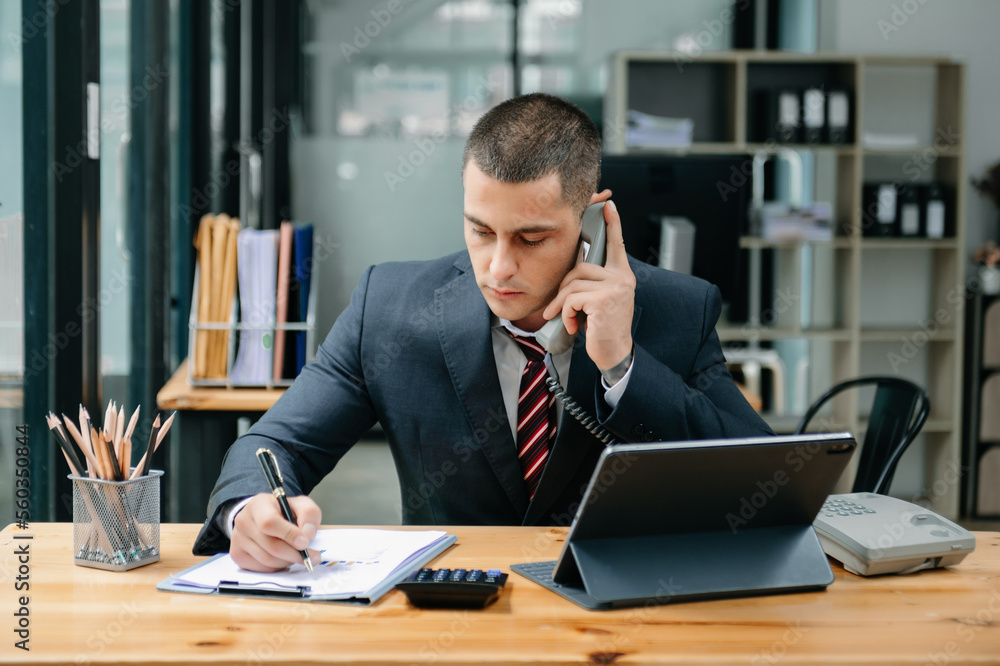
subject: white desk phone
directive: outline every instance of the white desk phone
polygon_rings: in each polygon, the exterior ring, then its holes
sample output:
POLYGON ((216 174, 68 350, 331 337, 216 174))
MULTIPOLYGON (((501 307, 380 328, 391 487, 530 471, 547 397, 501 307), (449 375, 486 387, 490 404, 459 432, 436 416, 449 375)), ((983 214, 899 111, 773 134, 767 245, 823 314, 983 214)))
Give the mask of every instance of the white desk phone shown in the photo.
POLYGON ((930 510, 900 499, 872 493, 850 493, 829 495, 813 524, 824 550, 829 556, 841 562, 847 571, 864 576, 893 573, 903 574, 958 564, 975 548, 975 537, 970 532, 930 510))

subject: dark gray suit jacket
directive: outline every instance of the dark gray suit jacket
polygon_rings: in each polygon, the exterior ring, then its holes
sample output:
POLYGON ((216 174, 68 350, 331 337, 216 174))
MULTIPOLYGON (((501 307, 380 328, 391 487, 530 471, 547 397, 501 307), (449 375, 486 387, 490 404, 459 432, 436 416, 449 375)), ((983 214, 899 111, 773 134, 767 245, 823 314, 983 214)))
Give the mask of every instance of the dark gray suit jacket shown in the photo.
MULTIPOLYGON (((432 261, 382 264, 369 269, 312 362, 270 410, 230 448, 209 504, 207 521, 194 546, 195 555, 228 550, 229 544, 216 513, 223 502, 269 490, 253 452, 262 445, 276 452, 289 495, 307 494, 377 420, 386 434, 400 479, 405 524, 569 525, 603 445, 568 414, 564 414, 549 459, 533 500, 529 503, 499 385, 492 346, 490 310, 476 282, 466 251, 432 261)), ((630 259, 637 282, 633 321, 634 365, 626 390, 614 411, 605 404, 598 370, 586 353, 583 333, 575 342, 567 391, 621 441, 663 441, 758 435, 772 432, 741 396, 727 371, 715 328, 720 312, 720 295, 716 287, 698 279, 666 271, 630 259)))

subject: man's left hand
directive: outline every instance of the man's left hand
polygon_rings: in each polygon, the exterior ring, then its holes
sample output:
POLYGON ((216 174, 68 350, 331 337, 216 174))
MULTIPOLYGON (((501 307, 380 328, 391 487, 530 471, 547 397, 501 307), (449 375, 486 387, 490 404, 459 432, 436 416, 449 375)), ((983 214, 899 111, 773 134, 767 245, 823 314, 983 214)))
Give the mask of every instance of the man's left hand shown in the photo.
POLYGON ((607 232, 606 264, 602 266, 580 262, 563 279, 557 297, 543 310, 543 316, 548 320, 561 313, 567 331, 570 335, 577 333, 578 325, 576 317, 578 312, 586 313, 586 343, 587 353, 601 371, 609 370, 631 357, 633 342, 631 334, 636 280, 628 262, 620 219, 613 201, 607 198, 611 193, 607 190, 592 196, 592 203, 608 199, 603 209, 607 232))

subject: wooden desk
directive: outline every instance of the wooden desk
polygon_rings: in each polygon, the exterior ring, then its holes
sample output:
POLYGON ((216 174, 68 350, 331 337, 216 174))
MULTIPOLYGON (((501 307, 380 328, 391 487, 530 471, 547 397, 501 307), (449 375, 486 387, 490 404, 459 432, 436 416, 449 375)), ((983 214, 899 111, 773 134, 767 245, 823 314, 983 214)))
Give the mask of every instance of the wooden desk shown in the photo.
POLYGON ((281 397, 285 389, 193 387, 187 383, 187 361, 185 360, 157 394, 157 406, 161 411, 178 410, 178 415, 170 436, 171 440, 167 449, 167 473, 164 477, 164 514, 170 522, 191 522, 204 520, 209 496, 219 475, 224 455, 237 436, 237 420, 243 416, 255 421, 281 397), (185 475, 170 474, 170 470, 185 469, 185 475))
POLYGON ((263 412, 270 408, 284 392, 286 388, 235 388, 190 386, 187 379, 187 360, 184 360, 168 381, 157 394, 157 407, 162 410, 245 412, 263 412))
MULTIPOLYGON (((485 610, 417 610, 395 590, 370 607, 364 607, 157 592, 154 584, 200 560, 189 553, 198 525, 163 524, 160 562, 120 574, 72 565, 70 524, 38 524, 30 526, 30 654, 14 648, 13 613, 18 602, 12 582, 18 568, 13 527, 0 531, 0 629, 7 637, 0 651, 2 663, 153 664, 312 664, 325 661, 356 664, 425 663, 513 663, 836 664, 1000 664, 1000 533, 977 533, 977 549, 959 567, 902 577, 860 578, 834 566, 837 581, 825 591, 590 613, 513 573, 500 600, 485 610)), ((459 543, 436 560, 433 567, 498 568, 508 571, 508 564, 556 558, 566 531, 560 528, 456 527, 459 543)))

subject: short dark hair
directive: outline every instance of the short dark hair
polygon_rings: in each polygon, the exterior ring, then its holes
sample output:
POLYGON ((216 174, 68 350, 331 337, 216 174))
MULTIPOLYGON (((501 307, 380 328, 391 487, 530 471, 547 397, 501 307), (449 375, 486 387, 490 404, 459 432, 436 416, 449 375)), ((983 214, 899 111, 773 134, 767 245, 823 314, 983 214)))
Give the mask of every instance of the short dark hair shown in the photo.
POLYGON ((559 172, 563 201, 583 213, 600 181, 601 143, 597 127, 585 112, 571 103, 557 97, 542 93, 533 93, 509 99, 492 108, 477 121, 465 145, 462 164, 463 171, 471 159, 484 173, 501 182, 520 183, 536 180, 555 172, 559 172))

